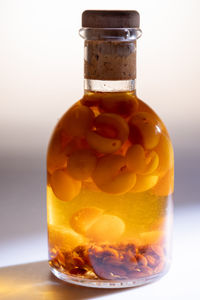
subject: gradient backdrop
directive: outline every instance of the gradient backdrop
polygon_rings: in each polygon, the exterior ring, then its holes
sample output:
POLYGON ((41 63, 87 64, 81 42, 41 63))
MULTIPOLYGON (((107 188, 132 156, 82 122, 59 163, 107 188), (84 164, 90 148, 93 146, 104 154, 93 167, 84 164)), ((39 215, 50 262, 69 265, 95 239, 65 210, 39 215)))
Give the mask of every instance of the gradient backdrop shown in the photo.
MULTIPOLYGON (((45 201, 45 154, 49 138, 52 130, 59 117, 76 101, 83 95, 83 40, 78 36, 78 31, 81 26, 81 12, 86 9, 135 9, 140 12, 143 35, 138 41, 137 54, 137 95, 155 109, 167 126, 174 144, 176 173, 175 180, 175 202, 176 212, 195 210, 199 212, 200 198, 199 194, 200 188, 200 40, 200 0, 140 0, 119 2, 111 0, 98 2, 87 0, 83 1, 51 0, 0 0, 0 240, 1 246, 0 265, 10 265, 38 259, 46 259, 46 241, 44 237, 46 220, 45 201), (38 244, 33 250, 27 242, 35 240, 38 244), (17 248, 12 248, 14 242, 17 248)), ((200 225, 194 223, 194 228, 200 225)))

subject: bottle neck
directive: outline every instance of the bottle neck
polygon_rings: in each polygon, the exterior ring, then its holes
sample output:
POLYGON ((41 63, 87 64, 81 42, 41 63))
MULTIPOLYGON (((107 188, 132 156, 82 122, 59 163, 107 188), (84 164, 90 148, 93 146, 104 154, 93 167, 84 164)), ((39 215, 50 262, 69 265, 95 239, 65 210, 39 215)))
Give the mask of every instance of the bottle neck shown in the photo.
POLYGON ((95 92, 120 92, 133 91, 135 90, 136 68, 136 40, 127 41, 109 40, 85 40, 84 51, 84 86, 85 92, 91 91, 95 92))
POLYGON ((135 91, 135 79, 131 80, 102 80, 86 79, 85 77, 84 82, 84 90, 86 94, 88 91, 97 92, 120 92, 135 91))

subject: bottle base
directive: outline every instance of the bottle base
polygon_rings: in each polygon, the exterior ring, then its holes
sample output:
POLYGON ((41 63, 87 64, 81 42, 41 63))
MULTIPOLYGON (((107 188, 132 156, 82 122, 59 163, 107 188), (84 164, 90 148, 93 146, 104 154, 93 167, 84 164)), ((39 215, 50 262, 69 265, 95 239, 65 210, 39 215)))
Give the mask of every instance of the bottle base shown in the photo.
POLYGON ((97 288, 113 288, 113 289, 117 288, 121 288, 136 287, 152 283, 160 279, 168 272, 168 268, 167 268, 163 271, 160 273, 152 275, 147 277, 135 279, 125 280, 105 280, 97 279, 99 280, 83 278, 75 276, 68 275, 57 270, 58 269, 52 268, 50 265, 50 269, 53 274, 59 279, 71 284, 88 287, 97 288))

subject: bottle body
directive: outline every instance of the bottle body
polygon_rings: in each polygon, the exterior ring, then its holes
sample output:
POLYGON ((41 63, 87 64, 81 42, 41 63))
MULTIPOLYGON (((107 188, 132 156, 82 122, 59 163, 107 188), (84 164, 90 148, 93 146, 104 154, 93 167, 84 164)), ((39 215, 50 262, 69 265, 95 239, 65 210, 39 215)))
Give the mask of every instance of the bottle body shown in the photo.
POLYGON ((70 108, 56 126, 49 145, 47 157, 47 200, 48 222, 49 252, 49 263, 55 275, 65 280, 88 286, 103 287, 117 287, 134 286, 146 283, 162 276, 168 269, 170 258, 170 247, 172 216, 172 202, 174 166, 172 145, 165 126, 156 114, 143 102, 137 98, 135 91, 119 92, 95 92, 87 91, 82 99, 70 108))

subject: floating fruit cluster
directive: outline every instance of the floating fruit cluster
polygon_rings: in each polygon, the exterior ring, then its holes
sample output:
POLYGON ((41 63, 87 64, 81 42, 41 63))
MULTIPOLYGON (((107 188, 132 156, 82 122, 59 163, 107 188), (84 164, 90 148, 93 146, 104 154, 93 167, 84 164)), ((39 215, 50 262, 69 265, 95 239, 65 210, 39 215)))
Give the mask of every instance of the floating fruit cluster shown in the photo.
POLYGON ((119 244, 114 244, 106 245, 108 244, 92 245, 82 245, 78 246, 72 251, 61 252, 55 248, 51 253, 51 266, 54 267, 62 272, 72 275, 84 276, 86 278, 114 280, 123 279, 135 279, 153 275, 164 271, 164 267, 165 256, 162 247, 157 245, 136 247, 136 245, 132 243, 127 243, 125 244, 121 243, 119 244))
POLYGON ((48 181, 51 186, 54 193, 60 200, 65 201, 71 200, 79 194, 86 182, 90 181, 100 191, 113 194, 123 194, 128 192, 135 193, 144 192, 149 190, 156 195, 161 196, 165 196, 173 192, 173 150, 169 137, 163 124, 153 111, 141 101, 137 99, 133 93, 87 93, 82 99, 66 112, 56 128, 49 146, 47 161, 48 175, 48 181))

